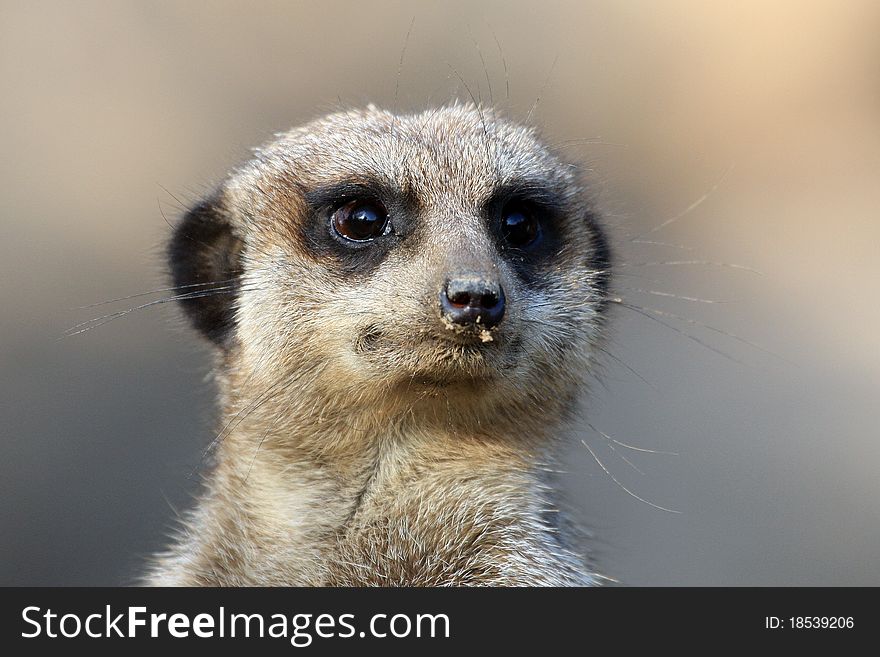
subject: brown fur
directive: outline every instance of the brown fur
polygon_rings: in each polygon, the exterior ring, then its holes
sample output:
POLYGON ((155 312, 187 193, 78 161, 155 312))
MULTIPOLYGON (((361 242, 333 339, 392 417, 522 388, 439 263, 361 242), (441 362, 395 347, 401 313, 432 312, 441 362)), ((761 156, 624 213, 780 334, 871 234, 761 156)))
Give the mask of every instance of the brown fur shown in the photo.
POLYGON ((556 517, 554 492, 544 475, 593 360, 603 321, 607 265, 603 240, 572 167, 556 158, 529 130, 471 106, 456 105, 405 117, 371 108, 332 115, 282 135, 229 177, 215 197, 182 223, 171 249, 178 283, 217 293, 183 301, 195 324, 217 344, 216 376, 221 395, 222 428, 203 495, 167 553, 157 556, 147 580, 151 584, 196 585, 582 585, 596 582, 556 517), (329 215, 310 206, 310 191, 344 182, 391 188, 409 204, 386 252, 338 254, 323 242, 329 215), (549 191, 556 201, 556 248, 531 275, 501 251, 486 225, 485 204, 504 185, 549 191), (475 341, 449 330, 437 313, 436 293, 448 272, 480 266, 498 277, 507 293, 507 312, 501 324, 475 341))

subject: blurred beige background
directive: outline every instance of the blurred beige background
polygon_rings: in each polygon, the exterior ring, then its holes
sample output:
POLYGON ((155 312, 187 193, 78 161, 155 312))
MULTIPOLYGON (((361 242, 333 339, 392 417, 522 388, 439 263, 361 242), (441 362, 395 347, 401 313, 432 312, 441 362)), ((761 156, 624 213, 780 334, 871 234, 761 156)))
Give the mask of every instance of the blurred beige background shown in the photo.
POLYGON ((472 93, 514 117, 531 118, 564 153, 588 166, 618 249, 618 295, 648 315, 617 307, 606 373, 584 402, 588 424, 619 441, 679 456, 615 450, 585 422, 567 455, 565 483, 575 513, 596 532, 595 556, 603 571, 629 585, 880 585, 880 439, 876 418, 880 388, 880 8, 876 2, 324 2, 4 2, 0 3, 0 303, 0 529, 0 584, 115 584, 130 581, 145 554, 160 547, 178 509, 186 507, 198 481, 188 476, 211 436, 211 391, 204 382, 208 356, 168 303, 138 311, 75 337, 61 337, 71 325, 142 302, 143 298, 82 310, 84 305, 164 287, 162 245, 179 211, 272 134, 336 107, 372 103, 414 111, 472 93), (682 512, 669 514, 629 496, 596 462, 579 440, 584 439, 618 482, 647 501, 682 512), (724 301, 703 304, 649 292, 724 301), (696 206, 662 230, 648 231, 696 206))

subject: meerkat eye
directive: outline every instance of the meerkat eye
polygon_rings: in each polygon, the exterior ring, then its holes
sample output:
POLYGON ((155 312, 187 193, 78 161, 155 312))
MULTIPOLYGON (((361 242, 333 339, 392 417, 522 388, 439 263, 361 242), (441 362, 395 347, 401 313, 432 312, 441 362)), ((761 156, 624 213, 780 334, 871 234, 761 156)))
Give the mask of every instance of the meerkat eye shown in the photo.
POLYGON ((501 223, 501 232, 504 239, 509 245, 518 248, 528 247, 537 241, 541 233, 540 222, 534 209, 522 203, 511 203, 503 209, 501 223))
POLYGON ((387 234, 390 230, 390 224, 385 207, 379 201, 357 199, 351 201, 340 207, 334 212, 331 218, 331 224, 336 233, 345 239, 359 242, 368 241, 387 234))

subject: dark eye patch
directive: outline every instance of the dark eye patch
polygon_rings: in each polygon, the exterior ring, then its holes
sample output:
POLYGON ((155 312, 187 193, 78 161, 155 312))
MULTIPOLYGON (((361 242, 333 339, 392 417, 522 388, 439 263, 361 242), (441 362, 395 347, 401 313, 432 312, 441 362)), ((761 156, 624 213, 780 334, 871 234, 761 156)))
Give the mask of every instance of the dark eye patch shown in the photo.
POLYGON ((314 259, 346 276, 360 277, 369 275, 384 261, 391 249, 413 232, 417 207, 417 202, 413 195, 404 189, 377 182, 349 181, 310 190, 304 196, 308 209, 308 215, 299 228, 304 248, 314 259), (332 217, 341 208, 356 201, 383 207, 387 213, 388 229, 374 239, 360 241, 342 239, 333 225, 332 217))
POLYGON ((498 188, 487 204, 485 211, 490 230, 496 237, 499 252, 510 263, 523 281, 538 288, 551 289, 556 282, 560 265, 588 269, 594 273, 593 284, 602 300, 607 299, 610 286, 612 255, 608 239, 597 215, 590 209, 583 211, 583 216, 566 219, 566 202, 562 194, 540 182, 521 181, 498 188), (540 225, 540 236, 531 242, 528 229, 512 240, 505 234, 505 213, 515 213, 526 208, 526 214, 537 218, 540 225), (567 245, 582 244, 580 251, 563 247, 567 245))
POLYGON ((490 232, 494 236, 499 252, 510 263, 525 282, 541 287, 551 284, 548 267, 563 243, 561 230, 564 202, 558 193, 542 184, 524 181, 499 187, 486 204, 485 213, 490 232))

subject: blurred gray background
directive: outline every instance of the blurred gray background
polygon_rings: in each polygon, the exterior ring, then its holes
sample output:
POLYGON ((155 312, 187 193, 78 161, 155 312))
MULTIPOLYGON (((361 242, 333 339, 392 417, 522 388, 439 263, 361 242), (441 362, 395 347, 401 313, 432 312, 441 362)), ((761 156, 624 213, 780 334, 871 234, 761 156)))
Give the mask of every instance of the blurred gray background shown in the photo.
POLYGON ((880 585, 880 437, 876 420, 880 375, 880 10, 876 2, 621 2, 0 2, 0 415, 0 584, 116 584, 130 582, 198 488, 198 477, 189 477, 214 429, 207 353, 169 303, 140 310, 74 337, 62 337, 71 325, 155 299, 161 294, 85 309, 81 306, 165 287, 162 251, 171 220, 270 135, 335 108, 374 103, 407 112, 473 94, 521 121, 528 115, 567 156, 586 164, 620 256, 616 293, 643 312, 618 306, 604 374, 584 402, 584 422, 567 453, 565 482, 575 514, 596 533, 595 556, 605 574, 632 585, 880 585), (678 456, 634 451, 610 442, 601 433, 625 443, 678 456), (724 302, 688 301, 665 293, 724 302))

